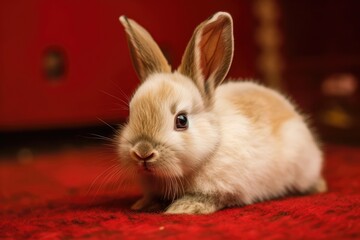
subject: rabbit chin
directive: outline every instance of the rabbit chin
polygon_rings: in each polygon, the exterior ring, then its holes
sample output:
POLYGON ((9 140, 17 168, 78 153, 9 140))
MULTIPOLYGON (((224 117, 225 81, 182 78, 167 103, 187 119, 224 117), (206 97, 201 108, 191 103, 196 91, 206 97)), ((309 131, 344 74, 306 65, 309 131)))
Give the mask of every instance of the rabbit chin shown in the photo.
POLYGON ((144 162, 139 162, 136 167, 138 175, 147 177, 151 176, 153 177, 166 179, 169 178, 180 178, 184 176, 185 174, 184 169, 179 165, 172 163, 157 160, 157 161, 152 162, 148 163, 144 162))

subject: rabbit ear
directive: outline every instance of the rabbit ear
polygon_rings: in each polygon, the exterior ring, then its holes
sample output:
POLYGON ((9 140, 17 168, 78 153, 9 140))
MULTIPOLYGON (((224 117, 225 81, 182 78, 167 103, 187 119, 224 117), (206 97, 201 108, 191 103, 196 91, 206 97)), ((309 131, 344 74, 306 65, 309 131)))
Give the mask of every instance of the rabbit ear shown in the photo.
POLYGON ((198 87, 200 91, 206 99, 210 99, 216 87, 223 81, 227 74, 231 64, 233 55, 233 33, 232 18, 228 13, 222 12, 218 12, 207 20, 202 23, 196 28, 183 56, 182 62, 179 68, 179 72, 191 78, 198 87))
POLYGON ((131 59, 138 76, 141 81, 145 81, 148 76, 153 73, 167 72, 171 72, 171 68, 159 47, 148 32, 141 26, 133 20, 128 18, 125 16, 121 16, 119 19, 125 29, 127 36, 128 43, 130 51, 131 59))

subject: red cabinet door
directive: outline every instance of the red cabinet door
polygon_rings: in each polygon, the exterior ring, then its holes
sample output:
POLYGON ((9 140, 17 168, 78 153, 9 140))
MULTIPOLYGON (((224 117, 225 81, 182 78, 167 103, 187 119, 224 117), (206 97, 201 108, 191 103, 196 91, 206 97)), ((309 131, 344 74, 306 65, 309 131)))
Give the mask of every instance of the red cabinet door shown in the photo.
POLYGON ((147 28, 161 47, 171 63, 176 67, 196 25, 217 11, 228 11, 233 15, 235 26, 235 54, 233 66, 230 75, 236 77, 251 77, 255 74, 253 31, 250 1, 192 1, 188 0, 182 1, 118 1, 106 0, 102 1, 88 0, 35 1, 17 0, 17 1, 0 1, 0 130, 14 130, 48 128, 99 124, 101 119, 108 122, 117 122, 127 117, 124 103, 131 95, 138 83, 135 73, 132 68, 123 29, 118 20, 119 15, 125 14, 134 19, 147 28))

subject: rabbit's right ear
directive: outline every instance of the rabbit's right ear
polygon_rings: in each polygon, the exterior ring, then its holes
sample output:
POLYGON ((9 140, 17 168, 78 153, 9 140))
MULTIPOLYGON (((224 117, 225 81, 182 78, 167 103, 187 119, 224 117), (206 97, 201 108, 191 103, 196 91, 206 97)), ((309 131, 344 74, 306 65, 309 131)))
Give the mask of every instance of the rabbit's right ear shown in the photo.
POLYGON ((128 18, 125 16, 121 16, 119 19, 125 29, 127 36, 128 43, 130 51, 131 59, 138 76, 141 81, 145 81, 150 74, 155 73, 159 73, 164 72, 171 73, 171 68, 162 52, 159 47, 148 32, 141 26, 133 20, 128 18))
POLYGON ((211 102, 215 88, 223 81, 227 74, 231 64, 233 56, 233 29, 231 15, 225 12, 218 12, 207 20, 200 24, 195 30, 186 50, 179 68, 179 72, 191 78, 197 86, 206 101, 211 102))

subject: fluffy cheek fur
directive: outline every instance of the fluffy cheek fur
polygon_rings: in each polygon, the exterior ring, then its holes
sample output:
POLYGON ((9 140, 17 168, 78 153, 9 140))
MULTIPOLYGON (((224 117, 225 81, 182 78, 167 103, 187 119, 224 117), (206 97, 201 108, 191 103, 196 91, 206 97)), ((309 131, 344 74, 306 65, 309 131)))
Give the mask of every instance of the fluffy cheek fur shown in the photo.
POLYGON ((187 173, 195 172, 207 162, 207 160, 216 150, 220 141, 220 135, 218 131, 218 124, 215 117, 212 116, 212 114, 204 112, 205 113, 201 113, 189 116, 189 129, 185 131, 178 134, 181 149, 179 151, 180 158, 182 159, 182 165, 187 173))

